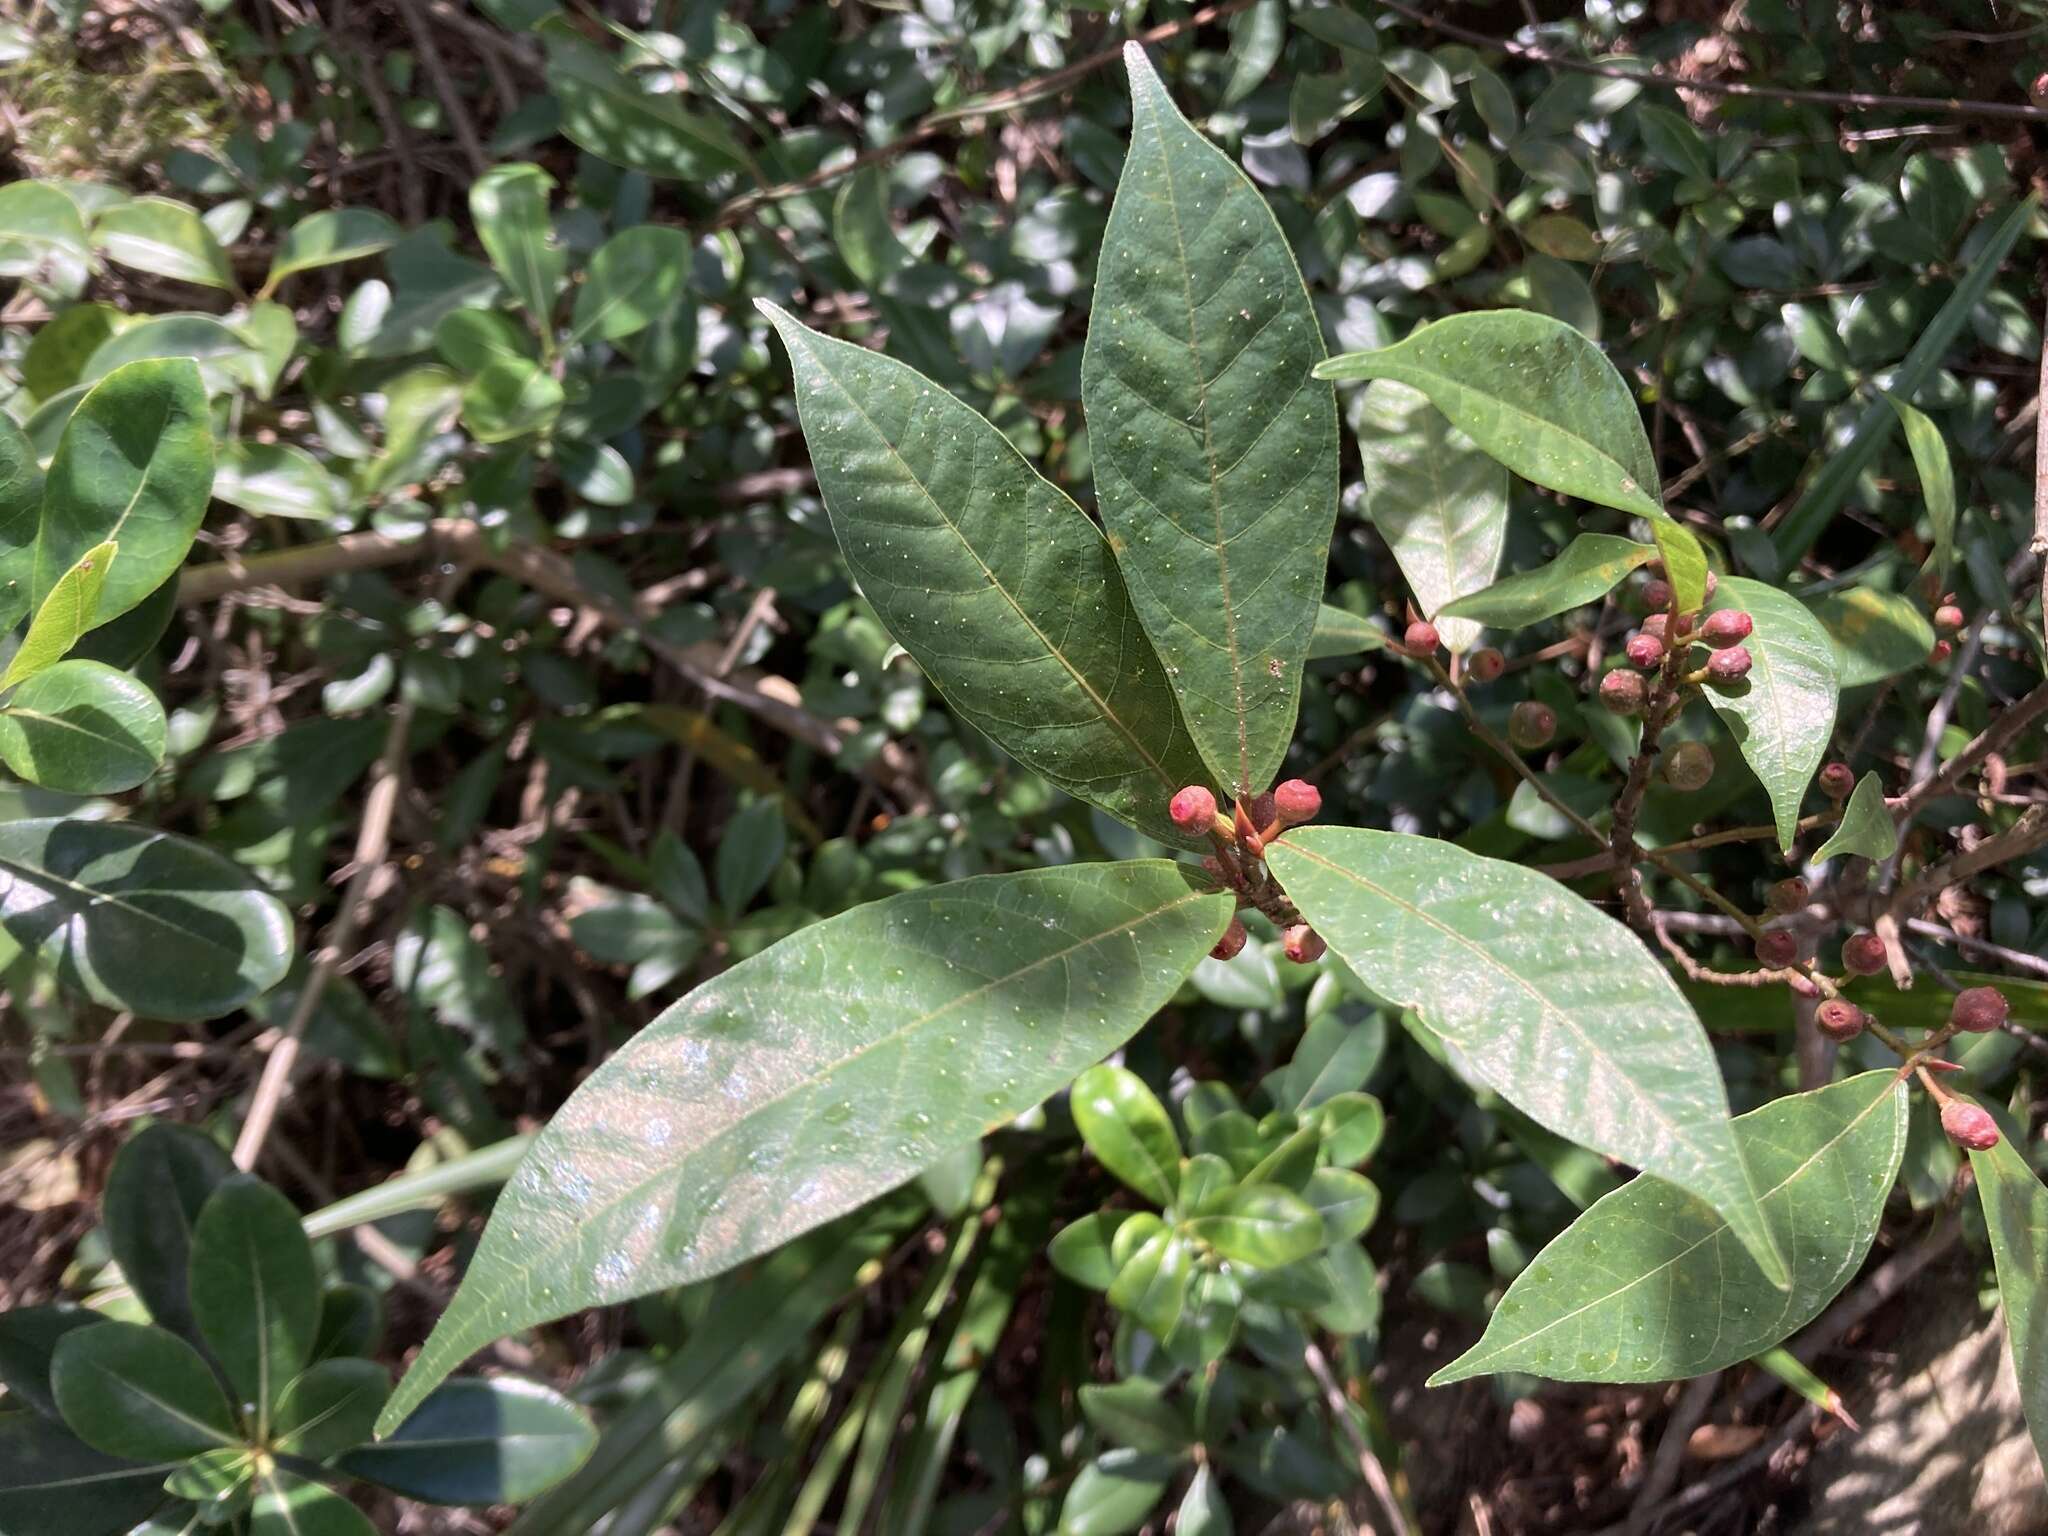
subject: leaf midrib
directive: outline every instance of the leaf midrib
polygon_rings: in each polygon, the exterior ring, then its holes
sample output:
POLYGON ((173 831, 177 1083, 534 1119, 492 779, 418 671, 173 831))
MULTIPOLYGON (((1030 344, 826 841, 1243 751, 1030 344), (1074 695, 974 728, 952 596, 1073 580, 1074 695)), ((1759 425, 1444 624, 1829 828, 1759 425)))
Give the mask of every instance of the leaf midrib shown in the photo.
MULTIPOLYGON (((0 853, 0 871, 30 884, 55 886, 88 899, 84 908, 71 914, 73 920, 82 920, 86 910, 96 906, 114 907, 178 936, 204 943, 232 959, 240 959, 239 953, 195 930, 179 927, 145 908, 136 906, 118 894, 99 890, 57 875, 52 871, 22 864, 0 853)), ((164 890, 155 893, 172 897, 184 894, 176 891, 164 890)))

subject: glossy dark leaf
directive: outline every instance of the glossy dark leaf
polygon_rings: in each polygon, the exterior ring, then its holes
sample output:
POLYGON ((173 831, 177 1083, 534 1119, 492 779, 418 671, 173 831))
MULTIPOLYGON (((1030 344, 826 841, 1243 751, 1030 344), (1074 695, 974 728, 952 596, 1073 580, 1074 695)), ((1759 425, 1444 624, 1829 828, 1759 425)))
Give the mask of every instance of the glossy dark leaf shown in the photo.
POLYGON ((56 1346, 68 1332, 104 1321, 100 1314, 78 1306, 53 1305, 20 1306, 0 1312, 0 1384, 13 1402, 26 1405, 47 1418, 56 1418, 57 1411, 50 1383, 52 1360, 56 1346))
POLYGON ((384 1366, 371 1360, 346 1357, 324 1360, 306 1369, 284 1389, 272 1417, 272 1430, 281 1449, 318 1461, 370 1441, 377 1415, 390 1393, 391 1379, 384 1366))
POLYGON ((15 689, 0 708, 0 759, 19 777, 43 787, 79 795, 110 794, 131 788, 149 777, 163 757, 166 727, 164 713, 154 694, 134 677, 94 661, 76 659, 59 662, 15 689))
POLYGON ((718 976, 667 1011, 581 1086, 540 1136, 497 1204, 463 1286, 385 1412, 387 1428, 465 1357, 492 1339, 535 1323, 718 1273, 903 1183, 951 1151, 1034 1105, 1129 1036, 1171 995, 1228 921, 1230 898, 1198 889, 1174 864, 1146 861, 983 877, 875 902, 808 927, 718 976))
POLYGON ((1227 789, 1242 793, 1267 788, 1293 734, 1302 669, 1322 596, 1338 488, 1335 400, 1310 372, 1323 355, 1320 328, 1283 233, 1256 187, 1179 114, 1141 47, 1126 45, 1133 104, 1132 138, 1101 249, 1081 382, 1102 516, 1144 625, 1204 760, 1227 789))
POLYGON ((163 1329, 123 1322, 105 1322, 66 1334, 55 1350, 52 1377, 54 1395, 66 1425, 87 1444, 109 1455, 148 1461, 184 1458, 241 1441, 230 1406, 204 1360, 190 1344, 163 1329))
POLYGON ((54 819, 26 819, 0 825, 0 924, 25 948, 33 949, 62 981, 106 1005, 161 1019, 210 1019, 242 1005, 280 981, 289 965, 293 933, 290 916, 275 898, 257 889, 241 868, 206 846, 128 823, 54 819), (179 957, 175 967, 161 963, 165 954, 179 957))
POLYGON ((225 1181, 210 1194, 193 1228, 189 1266, 189 1297, 197 1329, 242 1401, 255 1405, 259 1425, 267 1425, 270 1408, 310 1357, 319 1317, 320 1299, 312 1252, 292 1203, 261 1180, 244 1176, 225 1181))
POLYGON ((164 1501, 163 1480, 176 1464, 172 1461, 140 1462, 108 1456, 86 1445, 58 1425, 30 1412, 0 1413, 0 1531, 27 1536, 59 1533, 63 1536, 121 1536, 164 1501))
POLYGON ((1209 1213, 1189 1219, 1184 1225, 1187 1232, 1230 1260, 1260 1269, 1278 1268, 1318 1251, 1324 1244, 1324 1225, 1317 1209, 1286 1189, 1273 1184, 1249 1183, 1237 1187, 1209 1213))
POLYGON ((212 1192, 235 1173, 230 1157, 213 1139, 194 1129, 161 1120, 143 1128, 125 1142, 114 1159, 104 1197, 102 1217, 110 1249, 123 1274, 160 1327, 197 1338, 187 1287, 192 1229, 212 1192))
POLYGON ((587 1414, 546 1386, 509 1377, 463 1379, 442 1384, 378 1444, 359 1447, 340 1458, 341 1469, 411 1497, 439 1504, 482 1505, 519 1502, 531 1498, 574 1471, 590 1453, 598 1437, 587 1414))
POLYGON ((1087 1069, 1075 1080, 1069 1097, 1075 1122, 1090 1150, 1111 1173, 1159 1207, 1172 1204, 1177 1193, 1181 1152, 1178 1138, 1162 1104, 1140 1078, 1122 1067, 1104 1064, 1087 1069))

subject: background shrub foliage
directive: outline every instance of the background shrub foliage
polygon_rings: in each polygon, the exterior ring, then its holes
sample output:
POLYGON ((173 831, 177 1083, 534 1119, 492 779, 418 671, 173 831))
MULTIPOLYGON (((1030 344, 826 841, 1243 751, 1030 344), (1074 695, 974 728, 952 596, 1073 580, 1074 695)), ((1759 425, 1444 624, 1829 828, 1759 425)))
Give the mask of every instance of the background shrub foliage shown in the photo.
POLYGON ((1677 1459, 1621 1456, 1610 1431, 1683 1437, 1714 1399, 1554 1386, 1724 1376, 1726 1416, 1775 1446, 1842 1415, 1826 1317, 1873 1248, 1962 1240, 2003 1312, 2034 1436, 2048 1434, 2035 1102, 2048 1013, 2043 489, 2035 487, 2044 14, 2037 5, 1431 8, 1361 4, 823 6, 205 0, 198 9, 48 6, 0 23, 0 624, 0 943, 7 1039, 0 1530, 425 1530, 1231 1532, 1307 1500, 1389 1529, 1583 1530, 1704 1508, 1744 1528, 1809 1496, 1766 1470, 1679 1490, 1677 1459), (1607 1428, 1559 1451, 1582 1476, 1537 1478, 1510 1412, 1562 1394, 1607 1428))

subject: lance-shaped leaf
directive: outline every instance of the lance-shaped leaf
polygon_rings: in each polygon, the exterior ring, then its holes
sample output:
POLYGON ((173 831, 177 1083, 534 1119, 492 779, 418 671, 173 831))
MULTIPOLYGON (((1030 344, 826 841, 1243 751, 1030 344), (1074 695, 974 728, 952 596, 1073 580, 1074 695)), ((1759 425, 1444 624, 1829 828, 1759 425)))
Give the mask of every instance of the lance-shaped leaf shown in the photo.
POLYGON ((1163 1106, 1142 1079, 1123 1067, 1105 1064, 1088 1068, 1074 1082, 1069 1100, 1077 1129, 1094 1155, 1115 1176, 1160 1207, 1172 1204, 1178 1191, 1182 1153, 1178 1137, 1163 1106))
POLYGON ((2043 1305, 2042 1288, 2048 1280, 2048 1189, 2010 1142, 2002 1138, 1994 1148, 1969 1153, 1991 1244, 2008 1339, 2024 1412, 2038 1456, 2048 1465, 2048 1306, 2043 1305))
POLYGON ((1335 605, 1323 603, 1319 608, 1307 656, 1312 660, 1347 656, 1384 649, 1387 643, 1387 636, 1367 619, 1335 605))
POLYGON ((581 148, 609 162, 659 177, 677 178, 700 184, 745 162, 746 154, 718 118, 684 109, 676 92, 652 93, 641 87, 648 76, 621 70, 609 54, 585 41, 566 16, 549 16, 537 29, 547 49, 546 83, 560 103, 562 133, 581 148))
POLYGON ((1826 751, 1833 729, 1839 693, 1833 640, 1814 614, 1789 594, 1753 579, 1731 577, 1720 582, 1710 609, 1743 609, 1753 617, 1754 629, 1744 644, 1754 663, 1746 680, 1733 688, 1708 688, 1705 693, 1769 795, 1781 848, 1790 851, 1804 794, 1826 751))
POLYGON ((1143 861, 981 877, 872 903, 806 928, 727 971, 670 1008, 577 1090, 540 1136, 499 1199, 464 1284, 379 1421, 388 1434, 460 1360, 496 1337, 591 1306, 609 1304, 721 1272, 904 1182, 950 1152, 1034 1105, 1132 1034, 1171 995, 1227 924, 1231 898, 1197 889, 1173 863, 1143 861))
POLYGON ((1519 1371, 1567 1381, 1648 1382, 1696 1376, 1737 1363, 1780 1341, 1815 1317, 1855 1274, 1869 1251, 1905 1149, 1907 1094, 1895 1071, 1875 1071, 1808 1093, 1782 1098, 1733 1121, 1739 1142, 1760 1189, 1762 1210, 1779 1247, 1792 1260, 1790 1290, 1774 1287, 1718 1214, 1701 1200, 1652 1176, 1639 1177, 1593 1204, 1511 1284, 1477 1346, 1431 1378, 1432 1386, 1492 1372, 1519 1371))
POLYGON ((166 718, 154 694, 134 677, 92 660, 62 661, 15 689, 0 709, 0 759, 23 780, 66 793, 87 795, 116 793, 142 783, 161 761, 166 744, 166 718))
POLYGON ((1888 391, 1884 397, 1902 423, 1933 533, 1933 542, 1926 566, 1937 591, 1945 587, 1953 552, 1957 512, 1956 484, 1949 451, 1940 430, 1924 412, 1888 391))
POLYGON ((1707 562, 1697 539, 1664 511, 1653 452, 1630 387, 1598 347, 1571 324, 1529 311, 1507 310, 1458 314, 1422 326, 1394 346, 1342 355, 1319 366, 1318 376, 1333 379, 1393 379, 1421 391, 1452 423, 1491 455, 1531 483, 1647 518, 1682 608, 1696 608, 1703 599, 1707 562))
POLYGON ((64 428, 48 473, 33 567, 33 600, 38 604, 89 549, 112 540, 121 546, 119 566, 107 574, 92 621, 107 623, 153 594, 182 562, 203 517, 214 477, 214 456, 206 396, 197 365, 184 357, 130 361, 107 375, 82 398, 64 428))
POLYGON ((1842 818, 1833 833, 1813 856, 1815 862, 1821 862, 1840 854, 1855 854, 1874 860, 1888 859, 1898 846, 1898 829, 1886 805, 1882 781, 1875 772, 1868 772, 1857 784, 1844 808, 1842 818))
POLYGON ((1270 866, 1305 917, 1371 991, 1416 1013, 1455 1050, 1465 1072, 1558 1135, 1667 1179, 1720 1211, 1779 1283, 1787 1273, 1757 1207, 1755 1190, 1738 1150, 1717 1061, 1697 1019, 1667 972, 1626 929, 1556 882, 1531 870, 1475 855, 1435 839, 1348 828, 1299 828, 1267 848, 1270 866))
POLYGON ((573 308, 570 340, 613 341, 646 329, 684 301, 693 253, 690 239, 682 230, 658 225, 639 225, 620 231, 595 252, 573 308))
POLYGON ((1657 548, 1617 535, 1588 533, 1579 535, 1551 562, 1534 570, 1515 573, 1445 606, 1441 616, 1472 619, 1484 625, 1506 629, 1523 628, 1601 599, 1634 570, 1658 558, 1657 548))
POLYGON ((124 822, 31 818, 0 824, 0 924, 24 948, 34 950, 62 981, 107 1006, 166 1020, 213 1018, 242 1005, 280 981, 289 965, 293 929, 289 914, 276 898, 256 888, 241 867, 201 844, 124 822))
POLYGON ((1052 783, 1159 838, 1181 845, 1189 841, 1165 815, 1173 791, 1208 777, 1128 597, 1108 543, 1073 502, 1036 472, 986 419, 911 368, 874 352, 824 337, 764 303, 791 354, 800 415, 829 514, 850 568, 884 623, 958 713, 1052 783))
POLYGON ((242 1177, 226 1181, 210 1195, 193 1229, 189 1273, 190 1302, 198 1329, 241 1400, 255 1405, 260 1428, 268 1427, 270 1410, 309 1359, 319 1321, 320 1299, 312 1250, 290 1201, 259 1179, 242 1177))
POLYGON ((1323 355, 1319 326, 1287 242, 1263 198, 1239 170, 1180 116, 1138 44, 1125 47, 1133 100, 1132 139, 1102 244, 1083 365, 1083 392, 1100 505, 1138 613, 1166 669, 1201 754, 1225 786, 1239 793, 1267 788, 1293 733, 1302 667, 1322 596, 1338 493, 1335 398, 1311 373, 1323 355))
POLYGON ((84 634, 95 625, 100 596, 119 552, 117 542, 110 540, 85 551, 40 601, 28 630, 0 680, 0 690, 16 688, 57 665, 84 634))
MULTIPOLYGON (((1452 600, 1488 587, 1498 566, 1507 526, 1507 472, 1458 429, 1417 390, 1391 379, 1373 382, 1357 399, 1349 416, 1363 462, 1366 514, 1388 543, 1424 616, 1435 620, 1452 600)), ((1478 642, 1481 624, 1454 616, 1437 626, 1446 647, 1460 653, 1478 642)))

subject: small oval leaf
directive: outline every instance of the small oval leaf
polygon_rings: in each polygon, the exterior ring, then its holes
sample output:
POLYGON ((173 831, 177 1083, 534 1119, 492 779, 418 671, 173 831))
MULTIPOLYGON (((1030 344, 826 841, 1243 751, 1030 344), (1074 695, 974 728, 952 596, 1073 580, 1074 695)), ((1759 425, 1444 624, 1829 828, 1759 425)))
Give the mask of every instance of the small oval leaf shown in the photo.
POLYGON ((596 1441, 596 1430, 585 1412, 544 1385, 506 1377, 465 1379, 442 1384, 381 1442, 345 1453, 339 1463, 341 1469, 404 1495, 438 1504, 487 1505, 525 1501, 572 1473, 586 1459, 596 1441))

